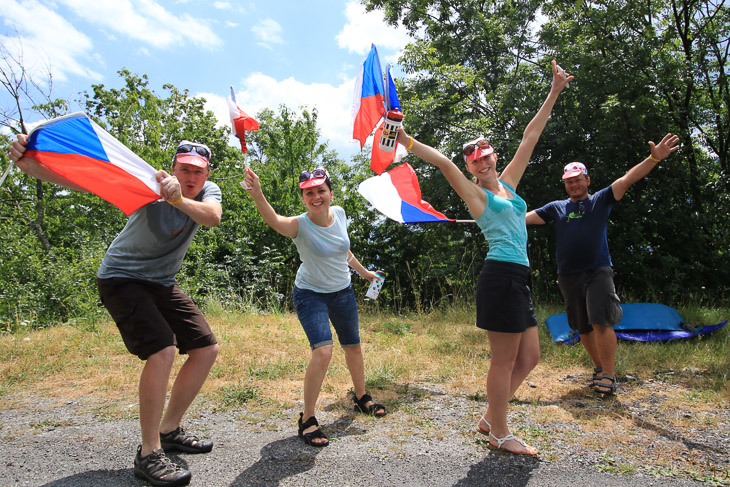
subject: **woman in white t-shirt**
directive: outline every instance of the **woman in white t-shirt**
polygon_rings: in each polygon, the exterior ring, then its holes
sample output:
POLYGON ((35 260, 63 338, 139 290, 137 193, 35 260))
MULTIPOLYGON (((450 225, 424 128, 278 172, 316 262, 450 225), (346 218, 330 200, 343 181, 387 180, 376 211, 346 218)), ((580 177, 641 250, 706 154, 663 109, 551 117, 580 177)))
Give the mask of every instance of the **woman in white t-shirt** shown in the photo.
POLYGON ((332 206, 333 194, 329 173, 324 169, 319 169, 301 172, 299 185, 307 212, 295 217, 278 216, 263 194, 258 176, 250 169, 246 170, 245 180, 241 184, 252 197, 264 221, 276 231, 293 239, 302 262, 297 272, 293 294, 294 307, 310 343, 312 354, 304 379, 304 412, 300 413, 298 434, 309 446, 323 447, 329 444, 315 417, 315 406, 333 351, 333 341, 330 325, 330 320, 345 354, 347 366, 353 379, 355 410, 378 417, 385 415, 385 407, 375 403, 365 391, 363 355, 360 340, 357 304, 350 280, 349 266, 369 282, 379 276, 364 268, 351 252, 345 212, 340 206, 332 206))

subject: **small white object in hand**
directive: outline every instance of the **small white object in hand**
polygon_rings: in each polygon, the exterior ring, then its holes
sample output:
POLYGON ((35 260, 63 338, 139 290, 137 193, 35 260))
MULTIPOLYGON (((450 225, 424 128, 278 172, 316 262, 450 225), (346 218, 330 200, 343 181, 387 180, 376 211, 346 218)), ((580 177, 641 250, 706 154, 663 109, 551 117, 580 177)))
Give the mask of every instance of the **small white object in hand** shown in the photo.
MULTIPOLYGON (((560 65, 556 65, 556 67, 559 73, 565 78, 567 78, 567 76, 564 70, 560 65)), ((566 88, 569 88, 569 84, 570 83, 566 84, 566 88)))

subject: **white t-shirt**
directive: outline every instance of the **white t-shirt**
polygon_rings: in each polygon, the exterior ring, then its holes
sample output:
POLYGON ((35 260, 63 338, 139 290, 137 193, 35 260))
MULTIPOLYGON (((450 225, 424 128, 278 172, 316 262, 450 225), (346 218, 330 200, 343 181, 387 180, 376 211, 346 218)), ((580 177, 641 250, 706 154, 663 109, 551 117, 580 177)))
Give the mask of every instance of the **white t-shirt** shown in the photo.
POLYGON ((333 223, 327 227, 322 227, 312 222, 305 213, 297 217, 299 228, 297 236, 293 240, 297 248, 302 262, 298 270, 295 281, 296 287, 322 293, 336 292, 347 288, 351 282, 349 267, 347 260, 350 243, 347 231, 347 219, 344 209, 338 206, 332 206, 331 210, 334 217, 333 223))

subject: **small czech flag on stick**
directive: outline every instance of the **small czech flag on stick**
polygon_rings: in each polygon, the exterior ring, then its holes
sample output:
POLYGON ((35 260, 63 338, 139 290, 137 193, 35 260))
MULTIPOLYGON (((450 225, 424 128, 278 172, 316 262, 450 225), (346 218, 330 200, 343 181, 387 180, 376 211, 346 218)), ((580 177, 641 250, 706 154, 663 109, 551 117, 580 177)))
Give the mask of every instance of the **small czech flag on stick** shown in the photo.
MULTIPOLYGON (((245 140, 245 130, 254 131, 259 129, 259 123, 253 118, 248 115, 242 110, 237 105, 234 87, 230 85, 230 96, 227 101, 234 135, 240 140, 242 154, 246 154, 248 150, 245 140)), ((242 183, 245 189, 252 189, 245 186, 245 183, 242 183)), ((247 162, 245 167, 248 167, 247 162)))
POLYGON ((245 130, 254 131, 259 129, 259 123, 253 118, 248 115, 242 110, 237 105, 235 93, 233 86, 230 86, 230 97, 228 100, 229 111, 234 135, 240 140, 242 154, 248 152, 245 140, 245 130))

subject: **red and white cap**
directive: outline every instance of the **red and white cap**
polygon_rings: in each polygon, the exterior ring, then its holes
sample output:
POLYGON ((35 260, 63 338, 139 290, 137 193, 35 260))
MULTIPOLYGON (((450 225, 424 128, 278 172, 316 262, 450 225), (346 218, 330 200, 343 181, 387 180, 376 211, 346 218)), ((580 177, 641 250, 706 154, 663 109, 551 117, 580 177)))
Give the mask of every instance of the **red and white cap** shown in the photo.
POLYGON ((577 162, 571 162, 564 167, 564 174, 562 177, 563 180, 570 178, 583 174, 588 175, 587 168, 583 163, 577 162))
POLYGON ((212 154, 210 149, 206 145, 185 140, 182 140, 179 144, 176 150, 175 158, 178 163, 193 165, 202 168, 207 168, 212 154))

